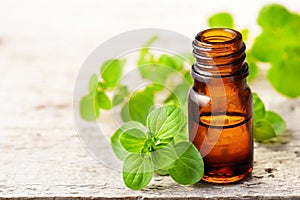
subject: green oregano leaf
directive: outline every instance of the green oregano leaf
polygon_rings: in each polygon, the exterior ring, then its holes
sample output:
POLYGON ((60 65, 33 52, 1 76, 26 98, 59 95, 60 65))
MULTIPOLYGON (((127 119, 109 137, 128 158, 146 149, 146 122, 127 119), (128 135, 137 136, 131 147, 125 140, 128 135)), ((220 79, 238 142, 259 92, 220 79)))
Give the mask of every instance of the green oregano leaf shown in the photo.
MULTIPOLYGON (((272 66, 269 70, 267 76, 268 79, 272 85, 277 91, 286 96, 291 98, 295 98, 299 96, 300 96, 300 81, 299 77, 300 71, 300 43, 298 48, 287 48, 286 47, 285 52, 281 53, 280 57, 278 58, 282 58, 278 61, 273 61, 272 66), (282 77, 284 73, 284 78, 282 78, 282 77)), ((300 40, 300 35, 299 37, 299 42, 300 40)), ((300 27, 300 23, 299 22, 299 27, 300 27)))
POLYGON ((147 126, 150 132, 156 137, 161 139, 174 137, 182 127, 183 123, 183 114, 182 110, 178 107, 174 105, 167 105, 156 109, 149 114, 147 118, 147 126))
POLYGON ((261 26, 262 30, 261 34, 256 37, 253 45, 252 46, 252 50, 253 54, 257 60, 270 63, 271 66, 267 74, 267 77, 273 87, 282 94, 288 97, 295 98, 300 96, 300 79, 297 77, 300 72, 300 60, 299 56, 300 50, 300 43, 294 41, 300 41, 300 15, 289 11, 281 5, 275 4, 270 4, 263 7, 260 12, 258 18, 258 24, 261 26), (282 78, 283 74, 285 78, 282 78))
POLYGON ((145 128, 141 123, 133 121, 131 121, 124 124, 119 128, 116 131, 112 136, 111 139, 111 145, 113 150, 115 154, 120 160, 124 160, 129 154, 129 152, 125 150, 120 141, 120 136, 125 132, 131 129, 138 129, 142 131, 145 131, 145 128))
POLYGON ((173 55, 173 56, 165 54, 163 54, 158 58, 158 62, 160 65, 164 65, 174 69, 178 71, 179 71, 183 68, 184 60, 183 58, 178 55, 173 55))
POLYGON ((153 174, 153 165, 150 156, 146 154, 131 154, 125 159, 123 167, 123 180, 126 186, 134 190, 138 190, 141 189, 147 185, 151 181, 153 174))
POLYGON ((146 120, 147 116, 154 104, 154 94, 150 92, 146 91, 147 87, 145 90, 136 92, 130 97, 129 102, 128 102, 122 107, 121 114, 123 121, 128 121, 132 120, 140 122, 143 124, 146 124, 146 120))
POLYGON ((111 102, 108 96, 102 91, 97 91, 95 95, 96 101, 97 104, 99 108, 106 110, 110 110, 112 107, 111 102))
POLYGON ((149 52, 149 48, 158 38, 157 36, 153 36, 153 37, 149 39, 141 50, 140 55, 138 61, 138 66, 141 66, 147 64, 153 63, 155 62, 154 60, 154 56, 153 54, 149 52))
POLYGON ((169 173, 172 178, 177 182, 184 185, 193 184, 199 181, 200 181, 203 176, 204 172, 204 165, 203 161, 199 152, 193 144, 189 142, 182 142, 175 144, 174 148, 175 148, 178 158, 177 163, 174 168, 169 169, 169 173))
POLYGON ((271 111, 267 111, 265 114, 265 115, 264 119, 268 121, 271 125, 273 127, 274 131, 276 134, 277 135, 278 135, 283 132, 284 132, 286 128, 286 124, 284 120, 276 113, 271 111))
POLYGON ((101 66, 101 70, 100 70, 102 78, 107 89, 113 89, 121 79, 123 73, 123 69, 125 64, 125 60, 112 59, 107 61, 101 66))
POLYGON ((265 108, 264 104, 261 99, 260 99, 256 93, 253 93, 253 102, 254 118, 254 122, 255 122, 264 118, 265 114, 265 108))
POLYGON ((153 163, 154 167, 157 169, 166 170, 174 167, 177 161, 177 155, 173 145, 170 143, 168 144, 163 146, 163 147, 152 152, 151 151, 151 156, 153 163))
POLYGON ((120 142, 124 149, 128 151, 129 152, 137 153, 141 153, 143 149, 145 143, 147 139, 145 132, 138 128, 131 128, 133 129, 129 129, 123 132, 120 137, 120 142))
POLYGON ((168 104, 169 102, 173 102, 173 103, 181 106, 182 105, 186 105, 188 93, 191 86, 188 82, 185 81, 183 82, 175 87, 175 88, 172 92, 163 103, 168 104))
POLYGON ((88 121, 92 121, 96 120, 99 116, 99 109, 96 103, 95 104, 95 99, 94 94, 88 94, 90 95, 83 96, 80 102, 80 106, 79 104, 80 110, 80 114, 83 119, 88 121))
POLYGON ((253 135, 255 140, 260 142, 263 141, 271 139, 271 138, 276 137, 276 134, 274 129, 269 121, 263 119, 256 122, 254 127, 253 128, 253 135))
POLYGON ((94 74, 90 77, 89 84, 89 93, 95 93, 96 88, 98 83, 98 78, 96 74, 94 74))
POLYGON ((116 106, 122 103, 124 100, 129 94, 128 87, 124 85, 121 85, 121 86, 117 88, 117 91, 113 98, 113 103, 112 101, 113 106, 116 106))
POLYGON ((286 26, 288 21, 287 21, 290 17, 290 15, 287 9, 282 6, 278 4, 271 4, 264 6, 260 11, 257 20, 258 24, 265 29, 269 29, 274 30, 272 29, 282 27, 286 26))

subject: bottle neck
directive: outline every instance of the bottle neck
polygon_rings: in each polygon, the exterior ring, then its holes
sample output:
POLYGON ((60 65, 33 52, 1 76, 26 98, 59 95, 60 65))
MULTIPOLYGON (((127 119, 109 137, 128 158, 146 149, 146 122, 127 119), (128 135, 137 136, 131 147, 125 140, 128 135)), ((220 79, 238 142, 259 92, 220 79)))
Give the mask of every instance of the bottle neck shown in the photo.
POLYGON ((242 35, 238 32, 234 30, 230 29, 222 28, 217 28, 213 29, 209 29, 198 33, 193 42, 193 54, 196 59, 196 63, 192 67, 192 75, 194 79, 200 82, 204 82, 207 84, 219 83, 221 80, 214 80, 217 79, 222 79, 223 83, 228 83, 237 81, 246 78, 249 73, 248 66, 245 62, 246 55, 245 52, 246 47, 242 39, 242 35))

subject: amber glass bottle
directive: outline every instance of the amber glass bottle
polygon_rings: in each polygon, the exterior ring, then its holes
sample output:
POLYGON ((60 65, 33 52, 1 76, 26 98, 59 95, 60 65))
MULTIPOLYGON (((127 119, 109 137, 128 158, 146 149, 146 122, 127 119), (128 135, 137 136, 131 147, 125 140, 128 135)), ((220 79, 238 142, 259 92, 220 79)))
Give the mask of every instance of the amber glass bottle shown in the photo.
POLYGON ((222 28, 215 28, 202 31, 195 38, 193 42, 193 52, 196 62, 192 67, 191 73, 194 80, 194 84, 189 93, 188 109, 189 119, 189 138, 199 150, 204 160, 205 167, 203 180, 208 182, 217 183, 225 183, 234 182, 242 179, 252 172, 253 163, 252 114, 253 116, 252 96, 251 91, 247 85, 246 78, 249 72, 247 63, 245 61, 245 45, 242 40, 242 35, 235 30, 222 28))

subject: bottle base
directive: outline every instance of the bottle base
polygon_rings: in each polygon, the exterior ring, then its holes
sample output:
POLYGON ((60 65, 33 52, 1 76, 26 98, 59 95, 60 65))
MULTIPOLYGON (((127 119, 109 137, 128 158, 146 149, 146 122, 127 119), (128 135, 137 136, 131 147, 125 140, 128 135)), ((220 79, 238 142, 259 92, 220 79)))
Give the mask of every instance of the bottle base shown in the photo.
POLYGON ((202 181, 208 182, 209 183, 224 184, 236 182, 241 180, 245 178, 251 173, 253 168, 251 166, 248 171, 244 173, 239 175, 233 176, 216 175, 216 174, 211 176, 205 175, 203 176, 202 181))

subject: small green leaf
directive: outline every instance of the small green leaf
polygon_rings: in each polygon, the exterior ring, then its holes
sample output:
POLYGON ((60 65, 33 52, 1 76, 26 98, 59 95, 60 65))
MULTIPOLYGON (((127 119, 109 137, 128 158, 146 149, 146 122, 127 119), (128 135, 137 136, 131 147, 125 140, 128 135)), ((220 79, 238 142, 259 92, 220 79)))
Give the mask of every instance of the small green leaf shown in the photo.
POLYGON ((83 119, 88 121, 92 121, 96 120, 99 116, 100 115, 98 107, 96 106, 95 99, 93 94, 88 95, 84 96, 83 96, 80 102, 80 114, 83 119))
POLYGON ((151 156, 153 164, 156 169, 166 170, 171 168, 174 167, 177 161, 177 155, 175 150, 172 144, 170 143, 166 145, 165 145, 161 148, 151 152, 151 156))
POLYGON ((271 111, 267 111, 265 114, 265 118, 264 119, 268 121, 272 126, 276 134, 277 135, 278 135, 283 132, 284 132, 286 128, 286 124, 284 120, 277 114, 271 111))
POLYGON ((200 181, 203 176, 204 172, 204 164, 200 154, 193 144, 189 142, 181 142, 177 144, 176 143, 175 148, 178 158, 177 163, 174 168, 170 169, 169 168, 169 173, 172 178, 177 182, 184 185, 193 184, 199 181, 200 181))
POLYGON ((121 111, 121 115, 123 120, 125 121, 129 121, 131 120, 141 122, 142 124, 146 124, 146 120, 147 116, 154 104, 154 94, 149 92, 148 92, 146 88, 144 91, 140 91, 133 94, 130 99, 129 102, 124 105, 121 111))
POLYGON ((187 122, 186 124, 185 122, 183 127, 179 132, 174 138, 174 142, 175 144, 180 142, 187 141, 189 140, 188 135, 188 129, 187 122))
POLYGON ((123 73, 123 69, 125 64, 125 60, 112 59, 107 61, 101 66, 101 76, 105 83, 105 86, 110 89, 113 89, 121 79, 123 73))
POLYGON ((212 16, 208 19, 208 23, 210 27, 222 27, 233 28, 234 26, 234 22, 233 18, 231 14, 226 12, 220 12, 222 13, 218 13, 212 16))
POLYGON ((248 63, 249 71, 249 76, 247 78, 248 81, 251 81, 255 79, 259 71, 259 69, 257 65, 257 61, 255 57, 251 51, 250 51, 246 53, 247 57, 246 58, 246 62, 248 63))
POLYGON ((119 128, 116 131, 112 136, 111 139, 111 145, 113 150, 115 154, 120 160, 124 160, 129 154, 129 152, 124 149, 120 142, 120 137, 122 134, 123 133, 133 128, 139 129, 143 131, 145 131, 145 127, 141 124, 138 122, 131 121, 124 124, 119 128))
POLYGON ((266 62, 274 62, 272 61, 277 60, 280 58, 285 46, 286 40, 278 34, 271 33, 267 32, 263 32, 258 36, 256 37, 252 47, 252 51, 255 58, 261 61, 266 62), (274 42, 274 41, 278 41, 279 42, 274 42))
POLYGON ((191 76, 189 69, 188 71, 187 71, 183 73, 184 75, 185 80, 191 85, 193 84, 193 80, 191 76))
POLYGON ((289 20, 290 16, 288 11, 282 6, 278 4, 270 4, 265 6, 260 10, 260 12, 257 21, 259 25, 263 27, 265 29, 272 29, 281 27, 282 28, 287 25, 287 23, 289 20))
POLYGON ((270 82, 275 89, 282 94, 287 96, 288 97, 295 98, 299 96, 300 96, 300 81, 299 77, 300 71, 300 46, 299 44, 299 48, 292 48, 288 49, 283 53, 282 53, 280 57, 280 61, 272 63, 272 66, 268 72, 267 77, 270 82))
POLYGON ((125 97, 127 97, 129 94, 128 87, 124 85, 122 85, 117 89, 117 93, 114 95, 113 100, 113 106, 116 106, 122 103, 125 97))
POLYGON ((145 64, 141 66, 138 68, 140 72, 143 79, 146 79, 151 81, 155 83, 158 83, 164 85, 168 75, 175 71, 171 68, 167 66, 158 64, 159 63, 152 64, 154 63, 149 63, 151 64, 145 64))
POLYGON ((141 153, 144 147, 144 145, 147 139, 147 137, 143 130, 142 130, 139 128, 132 128, 123 132, 120 137, 120 142, 124 149, 128 151, 129 152, 137 153, 141 153))
POLYGON ((150 64, 155 62, 154 59, 154 55, 149 52, 149 48, 158 38, 157 36, 153 36, 153 37, 149 39, 141 50, 141 51, 138 61, 138 66, 141 66, 146 64, 150 64))
POLYGON ((130 115, 129 108, 129 102, 126 102, 123 106, 121 110, 121 117, 124 122, 128 122, 132 120, 130 115))
POLYGON ((124 97, 118 94, 116 94, 113 98, 113 100, 112 105, 115 106, 116 106, 122 103, 124 99, 124 97))
POLYGON ((246 28, 241 30, 240 31, 242 35, 243 40, 246 41, 248 39, 249 29, 246 28))
POLYGON ((166 54, 161 54, 158 60, 158 64, 167 66, 176 70, 179 71, 183 68, 184 62, 185 60, 181 57, 179 55, 175 55, 171 56, 166 54))
POLYGON ((183 123, 183 114, 182 110, 178 107, 174 105, 166 105, 168 106, 163 106, 154 110, 148 115, 147 120, 147 125, 150 132, 155 135, 155 137, 162 139, 174 137, 182 127, 183 123))
POLYGON ((255 140, 260 142, 263 141, 268 140, 272 138, 276 137, 276 135, 275 131, 270 122, 264 119, 262 120, 258 120, 260 121, 255 122, 253 129, 253 135, 255 140))
POLYGON ((254 122, 259 121, 257 120, 262 120, 265 116, 265 108, 264 104, 261 99, 260 99, 256 93, 253 93, 253 102, 254 108, 253 106, 254 112, 254 122))
POLYGON ((180 105, 186 105, 188 93, 191 86, 188 82, 184 81, 184 82, 176 86, 176 87, 172 92, 167 98, 164 102, 167 104, 167 103, 171 101, 174 102, 180 102, 179 106, 180 105))
POLYGON ((95 93, 96 96, 95 96, 98 107, 105 110, 110 110, 112 107, 111 102, 109 98, 104 92, 99 91, 95 93))
POLYGON ((98 81, 98 78, 96 74, 94 74, 90 77, 89 84, 89 93, 94 93, 96 89, 98 81))
POLYGON ((150 183, 151 180, 153 175, 153 167, 152 162, 150 156, 143 154, 130 154, 125 160, 123 167, 123 180, 126 186, 134 190, 138 190, 143 188, 150 183))
POLYGON ((173 70, 168 66, 171 65, 171 66, 175 65, 174 63, 170 64, 169 59, 166 62, 166 56, 163 56, 162 62, 160 65, 159 61, 156 61, 155 57, 150 51, 149 53, 149 48, 153 42, 157 40, 157 36, 155 36, 149 40, 142 49, 137 64, 138 64, 138 68, 142 77, 143 78, 149 80, 150 80, 155 83, 157 83, 164 84, 166 79, 167 79, 168 74, 170 74, 173 70))
POLYGON ((160 84, 154 83, 153 83, 149 85, 145 88, 144 92, 145 91, 147 93, 154 95, 155 93, 163 90, 164 88, 165 87, 160 84))

